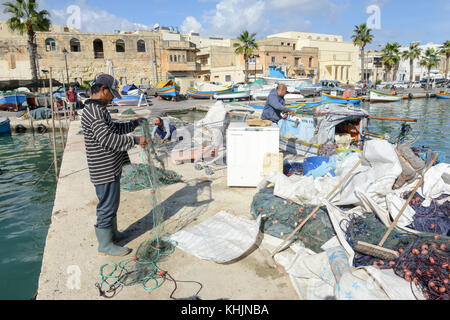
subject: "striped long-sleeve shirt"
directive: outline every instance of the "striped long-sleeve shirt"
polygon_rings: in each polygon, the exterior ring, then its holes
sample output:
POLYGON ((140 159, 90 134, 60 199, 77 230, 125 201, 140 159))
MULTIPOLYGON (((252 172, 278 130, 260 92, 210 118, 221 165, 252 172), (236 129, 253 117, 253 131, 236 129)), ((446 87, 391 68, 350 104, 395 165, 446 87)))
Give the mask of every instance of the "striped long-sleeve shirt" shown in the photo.
POLYGON ((81 122, 84 134, 86 153, 91 181, 94 185, 104 184, 114 181, 116 176, 120 174, 123 166, 130 163, 130 160, 127 151, 139 143, 139 137, 126 135, 134 130, 140 123, 136 120, 126 123, 121 123, 113 122, 102 100, 87 100, 83 112, 81 122))

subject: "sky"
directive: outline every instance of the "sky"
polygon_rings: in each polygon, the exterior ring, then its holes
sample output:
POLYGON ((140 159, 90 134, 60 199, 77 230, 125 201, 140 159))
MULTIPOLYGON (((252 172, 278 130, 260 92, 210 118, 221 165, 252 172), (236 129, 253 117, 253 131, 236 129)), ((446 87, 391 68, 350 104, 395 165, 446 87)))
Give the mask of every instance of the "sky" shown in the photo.
MULTIPOLYGON (((342 35, 345 41, 350 41, 355 26, 366 22, 372 27, 375 38, 368 48, 376 49, 387 42, 399 42, 402 46, 414 41, 420 41, 423 45, 430 42, 440 44, 450 39, 450 1, 446 0, 284 0, 131 0, 38 0, 40 8, 49 10, 53 24, 73 24, 84 32, 112 32, 120 30, 152 29, 155 24, 163 26, 175 26, 184 32, 197 31, 203 36, 211 36, 229 38, 235 38, 244 30, 256 33, 256 38, 261 39, 270 34, 289 31, 299 31, 342 35)), ((7 20, 7 15, 0 9, 0 20, 7 20)), ((0 0, 2 4, 8 0, 0 0)))

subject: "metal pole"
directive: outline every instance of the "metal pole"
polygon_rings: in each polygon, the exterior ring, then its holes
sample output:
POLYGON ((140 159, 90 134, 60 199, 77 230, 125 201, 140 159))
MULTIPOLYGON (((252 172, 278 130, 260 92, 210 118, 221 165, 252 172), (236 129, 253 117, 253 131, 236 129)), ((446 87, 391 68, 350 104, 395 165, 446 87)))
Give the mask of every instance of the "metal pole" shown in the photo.
POLYGON ((57 183, 58 181, 58 165, 57 160, 56 145, 55 126, 55 121, 54 116, 55 118, 53 99, 53 94, 52 89, 53 91, 52 80, 52 67, 50 67, 50 101, 52 113, 52 120, 53 140, 54 159, 55 171, 55 175, 57 183))
POLYGON ((67 80, 68 86, 69 84, 69 76, 68 72, 67 57, 67 53, 64 54, 65 60, 66 72, 67 80))

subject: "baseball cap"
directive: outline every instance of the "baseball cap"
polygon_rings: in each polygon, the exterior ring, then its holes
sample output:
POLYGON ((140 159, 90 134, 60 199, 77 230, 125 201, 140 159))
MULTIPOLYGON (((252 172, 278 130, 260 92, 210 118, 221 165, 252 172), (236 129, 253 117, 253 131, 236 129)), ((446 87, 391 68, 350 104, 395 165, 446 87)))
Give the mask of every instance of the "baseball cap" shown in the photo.
POLYGON ((118 99, 122 99, 122 97, 118 91, 117 89, 119 84, 117 80, 113 77, 112 76, 107 74, 102 73, 98 75, 97 75, 94 82, 95 84, 99 84, 107 86, 111 91, 113 93, 114 97, 118 99))

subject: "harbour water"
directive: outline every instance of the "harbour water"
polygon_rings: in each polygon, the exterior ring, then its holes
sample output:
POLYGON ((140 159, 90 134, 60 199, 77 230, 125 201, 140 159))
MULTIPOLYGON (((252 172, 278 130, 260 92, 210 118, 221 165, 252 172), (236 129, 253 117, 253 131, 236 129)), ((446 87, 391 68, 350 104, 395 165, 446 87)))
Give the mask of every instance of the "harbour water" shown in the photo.
MULTIPOLYGON (((50 222, 56 187, 54 167, 50 167, 53 162, 53 147, 51 137, 48 133, 42 135, 36 134, 24 134, 0 135, 0 267, 0 299, 31 299, 36 293, 46 238, 50 222)), ((63 153, 58 134, 57 137, 57 153, 59 159, 63 153)))
MULTIPOLYGON (((23 135, 0 136, 0 289, 0 299, 31 299, 36 292, 46 238, 51 219, 51 215, 56 186, 53 167, 49 167, 53 161, 52 138, 48 133, 43 135, 21 134, 23 135)), ((419 122, 410 124, 413 129, 412 136, 417 137, 414 146, 428 146, 434 150, 446 153, 448 163, 450 151, 450 146, 446 141, 446 135, 450 133, 450 102, 433 99, 416 99, 414 100, 391 103, 366 104, 362 106, 373 116, 417 118, 419 122)), ((393 137, 397 136, 402 123, 382 120, 371 120, 369 131, 380 134, 387 134, 393 137)), ((190 122, 204 118, 204 113, 192 113, 173 115, 185 121, 190 122)), ((59 137, 57 137, 59 158, 62 154, 59 137)))

